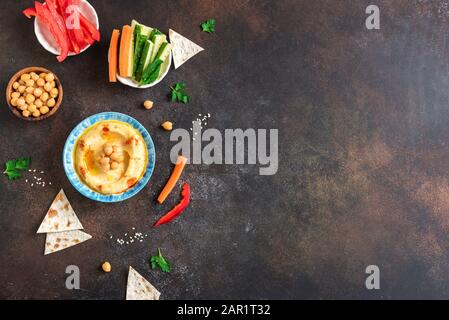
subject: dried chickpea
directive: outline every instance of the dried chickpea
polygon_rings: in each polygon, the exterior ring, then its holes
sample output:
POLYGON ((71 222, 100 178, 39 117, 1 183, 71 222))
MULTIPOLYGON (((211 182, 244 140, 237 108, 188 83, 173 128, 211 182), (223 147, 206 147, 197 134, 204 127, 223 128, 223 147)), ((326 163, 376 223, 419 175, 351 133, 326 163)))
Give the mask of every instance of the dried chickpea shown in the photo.
POLYGON ((24 93, 26 89, 27 88, 23 85, 20 85, 18 89, 19 93, 24 93))
POLYGON ((36 81, 40 78, 39 77, 35 72, 33 72, 29 75, 31 75, 31 79, 34 81, 36 81))
POLYGON ((49 112, 49 108, 46 106, 43 107, 38 110, 42 113, 40 114, 43 114, 44 115, 48 113, 49 112))
POLYGON ((51 82, 55 80, 55 78, 53 74, 50 73, 45 76, 45 80, 48 82, 51 82))
POLYGON ((26 104, 19 106, 19 109, 22 111, 24 111, 28 109, 28 105, 26 104))
POLYGON ((44 86, 46 82, 45 81, 44 79, 40 78, 36 81, 37 86, 42 87, 44 86))
POLYGON ((28 111, 32 113, 36 111, 37 110, 37 106, 33 104, 30 104, 27 108, 28 111))
POLYGON ((49 99, 47 102, 47 106, 50 107, 54 107, 56 103, 55 99, 53 98, 49 99))
POLYGON ((29 117, 31 113, 27 110, 23 110, 25 111, 22 111, 22 115, 27 118, 29 117))
POLYGON ((25 99, 28 104, 30 104, 34 102, 36 98, 35 97, 34 95, 30 94, 28 94, 25 99))
POLYGON ((56 98, 58 96, 59 92, 57 88, 53 88, 52 90, 51 88, 50 95, 52 98, 56 98))
POLYGON ((34 103, 35 104, 37 108, 39 108, 43 107, 44 104, 43 103, 41 99, 36 99, 34 103))
POLYGON ((36 111, 32 113, 33 117, 37 117, 36 118, 40 116, 41 114, 39 110, 36 110, 36 111))
POLYGON ((20 84, 19 82, 14 82, 13 85, 13 89, 16 90, 19 88, 20 84))
POLYGON ((25 105, 26 105, 25 99, 22 97, 18 99, 17 102, 17 106, 20 106, 18 107, 25 105))
POLYGON ((46 92, 45 92, 41 95, 40 99, 44 102, 46 102, 49 98, 49 94, 46 92))
POLYGON ((144 108, 148 110, 152 108, 153 106, 153 102, 149 100, 146 100, 143 105, 144 105, 144 108))
POLYGON ((105 144, 103 150, 106 155, 109 156, 113 153, 113 149, 112 145, 108 143, 109 144, 105 144))
POLYGON ((102 265, 102 270, 107 273, 111 272, 111 264, 108 262, 104 262, 102 265))
POLYGON ((22 95, 18 92, 14 92, 11 94, 11 98, 18 98, 22 95))
POLYGON ((54 81, 50 82, 50 83, 52 87, 52 88, 56 88, 56 83, 57 82, 54 81))
POLYGON ((40 88, 36 88, 33 93, 35 97, 39 98, 43 93, 43 90, 40 88))
POLYGON ((47 82, 44 86, 44 90, 48 92, 50 92, 53 87, 52 86, 50 82, 47 82))
POLYGON ((173 123, 168 121, 167 121, 162 124, 162 128, 167 131, 171 131, 173 128, 173 123))
POLYGON ((45 79, 45 78, 47 74, 45 73, 40 73, 39 76, 40 78, 45 79))
POLYGON ((30 75, 25 73, 26 74, 22 74, 20 78, 22 81, 27 82, 25 81, 30 80, 31 76, 30 75))
POLYGON ((115 161, 113 161, 110 166, 111 169, 114 170, 115 170, 119 167, 119 163, 115 161))
POLYGON ((33 87, 35 82, 34 80, 30 79, 26 81, 25 80, 25 85, 28 87, 33 87))
POLYGON ((27 87, 25 91, 26 93, 31 94, 34 92, 34 87, 27 87))
POLYGON ((17 105, 17 103, 18 99, 16 98, 12 98, 10 102, 12 106, 16 107, 17 105))

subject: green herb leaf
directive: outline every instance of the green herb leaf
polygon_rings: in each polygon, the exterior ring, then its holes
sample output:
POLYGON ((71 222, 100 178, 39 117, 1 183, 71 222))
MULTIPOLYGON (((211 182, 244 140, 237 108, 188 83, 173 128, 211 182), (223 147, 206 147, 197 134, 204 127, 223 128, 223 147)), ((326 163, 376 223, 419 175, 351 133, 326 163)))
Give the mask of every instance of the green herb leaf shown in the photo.
POLYGON ((7 161, 5 164, 5 170, 3 173, 8 176, 9 180, 15 180, 21 177, 21 171, 23 171, 29 169, 29 166, 31 162, 31 158, 27 157, 29 158, 21 158, 7 161))
POLYGON ((171 98, 172 102, 181 102, 185 104, 187 104, 189 101, 189 97, 185 91, 186 90, 184 90, 186 86, 185 83, 178 83, 173 87, 171 87, 171 98))
POLYGON ((213 33, 215 32, 216 20, 214 19, 209 19, 205 21, 201 24, 202 31, 205 32, 209 33, 213 33))
POLYGON ((170 272, 170 265, 168 261, 162 256, 160 248, 158 248, 158 255, 151 257, 150 261, 152 269, 159 267, 162 271, 163 272, 167 273, 170 272))

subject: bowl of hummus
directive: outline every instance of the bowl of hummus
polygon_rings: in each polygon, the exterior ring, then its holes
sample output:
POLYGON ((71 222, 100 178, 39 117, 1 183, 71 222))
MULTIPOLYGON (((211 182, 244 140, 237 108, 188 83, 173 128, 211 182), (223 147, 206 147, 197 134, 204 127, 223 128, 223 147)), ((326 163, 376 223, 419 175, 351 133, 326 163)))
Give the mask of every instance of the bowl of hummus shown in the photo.
POLYGON ((82 194, 90 199, 101 202, 117 202, 126 200, 134 196, 142 190, 150 179, 154 169, 156 155, 153 141, 147 130, 135 119, 127 115, 114 112, 104 112, 90 117, 84 120, 73 129, 66 142, 63 153, 63 162, 66 175, 73 186, 82 194))

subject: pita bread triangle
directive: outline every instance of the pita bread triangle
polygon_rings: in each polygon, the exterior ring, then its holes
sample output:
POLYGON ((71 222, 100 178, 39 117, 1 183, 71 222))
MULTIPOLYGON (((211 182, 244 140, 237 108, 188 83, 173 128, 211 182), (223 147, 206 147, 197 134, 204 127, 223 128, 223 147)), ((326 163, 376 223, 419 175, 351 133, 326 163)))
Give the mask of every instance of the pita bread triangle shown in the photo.
POLYGON ((38 233, 47 233, 77 230, 83 229, 83 227, 70 204, 62 188, 54 200, 48 211, 37 232, 38 233))
POLYGON ((179 68, 183 64, 200 52, 204 50, 203 48, 171 29, 169 29, 169 36, 172 47, 173 58, 175 69, 179 68))
POLYGON ((59 251, 63 250, 81 243, 86 241, 92 238, 92 236, 82 231, 78 230, 73 230, 71 231, 67 231, 52 233, 47 233, 45 247, 44 255, 46 255, 59 251))
POLYGON ((130 265, 129 270, 127 285, 126 300, 159 300, 160 292, 144 278, 134 269, 130 265))

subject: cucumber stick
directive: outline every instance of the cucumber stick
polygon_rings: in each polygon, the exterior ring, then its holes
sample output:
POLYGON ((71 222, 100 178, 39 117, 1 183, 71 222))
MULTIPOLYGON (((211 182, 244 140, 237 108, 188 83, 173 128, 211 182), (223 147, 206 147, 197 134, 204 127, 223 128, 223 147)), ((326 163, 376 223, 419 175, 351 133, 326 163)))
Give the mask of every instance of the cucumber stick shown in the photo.
POLYGON ((140 84, 149 84, 153 82, 158 78, 163 61, 159 59, 155 59, 145 70, 143 76, 140 82, 140 84))
POLYGON ((166 43, 166 35, 160 34, 153 36, 151 40, 154 44, 154 46, 153 51, 151 55, 150 62, 152 62, 155 60, 157 53, 158 55, 159 50, 163 43, 166 43))
POLYGON ((148 39, 153 32, 153 28, 151 28, 141 24, 135 20, 133 20, 130 26, 134 27, 134 58, 133 71, 132 76, 135 77, 139 66, 141 57, 148 39))
POLYGON ((134 77, 136 81, 140 82, 142 78, 144 71, 148 66, 150 64, 150 60, 151 56, 154 46, 153 42, 147 40, 144 46, 136 72, 134 77))

